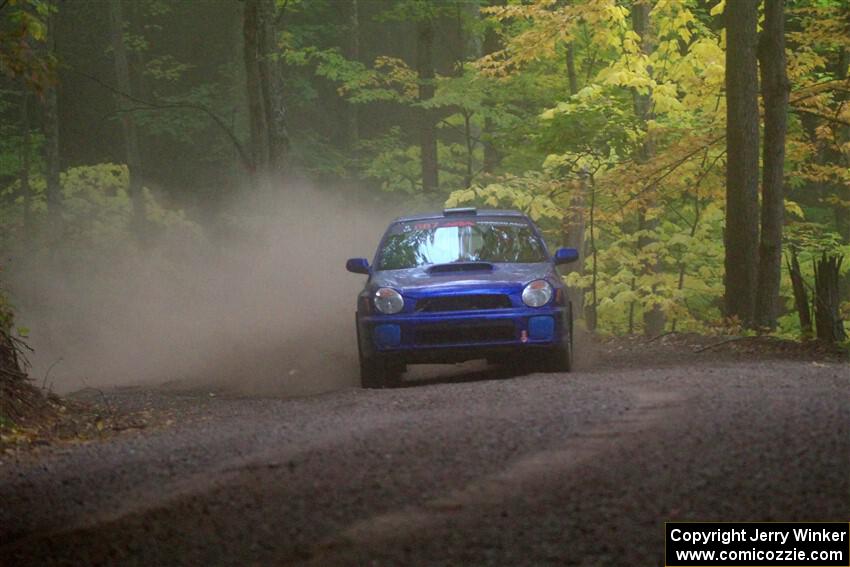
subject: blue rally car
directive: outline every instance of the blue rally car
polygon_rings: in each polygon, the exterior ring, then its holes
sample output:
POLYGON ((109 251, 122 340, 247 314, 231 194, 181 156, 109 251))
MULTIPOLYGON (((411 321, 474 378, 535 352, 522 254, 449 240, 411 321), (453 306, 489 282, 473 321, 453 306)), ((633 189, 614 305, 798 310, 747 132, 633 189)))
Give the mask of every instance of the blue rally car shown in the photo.
POLYGON ((357 303, 356 322, 362 386, 383 387, 397 383, 407 364, 427 362, 456 362, 473 359, 506 360, 528 355, 545 362, 548 370, 569 372, 572 360, 572 313, 565 287, 554 266, 578 260, 576 249, 560 248, 551 256, 537 227, 528 217, 518 211, 461 209, 400 218, 391 223, 381 241, 371 267, 365 258, 348 259, 346 270, 369 276, 357 303))

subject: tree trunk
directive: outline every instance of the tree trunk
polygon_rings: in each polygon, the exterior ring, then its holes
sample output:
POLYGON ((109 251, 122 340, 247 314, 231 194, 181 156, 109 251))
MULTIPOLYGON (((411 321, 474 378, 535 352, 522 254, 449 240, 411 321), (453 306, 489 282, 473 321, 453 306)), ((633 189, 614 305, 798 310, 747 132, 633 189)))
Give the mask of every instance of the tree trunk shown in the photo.
MULTIPOLYGON (((122 132, 125 144, 126 161, 129 172, 129 191, 132 209, 131 214, 131 231, 138 237, 143 237, 146 229, 144 202, 142 191, 142 167, 139 149, 137 129, 131 113, 127 111, 128 106, 125 99, 119 96, 116 101, 121 117, 122 132)), ((110 0, 110 27, 117 87, 120 92, 129 96, 133 95, 127 52, 124 40, 124 24, 122 0, 110 0)))
POLYGON ((268 152, 267 158, 270 172, 279 174, 284 171, 289 147, 289 141, 285 126, 285 110, 283 98, 281 63, 271 56, 277 51, 275 23, 275 8, 273 0, 263 0, 259 6, 257 32, 258 51, 257 56, 257 65, 263 100, 264 121, 267 139, 265 144, 268 152))
POLYGON ((573 44, 569 43, 567 46, 566 59, 566 63, 570 92, 571 95, 575 95, 578 91, 578 83, 575 65, 575 61, 573 44))
MULTIPOLYGON (((641 53, 647 56, 651 54, 653 47, 650 36, 650 4, 645 1, 635 1, 632 7, 631 14, 633 30, 640 38, 641 53)), ((633 104, 636 116, 645 128, 647 121, 653 118, 651 110, 651 100, 652 92, 641 93, 633 88, 633 104)), ((647 136, 639 151, 639 161, 647 161, 654 152, 652 140, 647 136)))
POLYGON ((725 15, 727 33, 726 74, 727 125, 726 222, 724 235, 725 251, 725 291, 724 304, 726 317, 735 317, 748 328, 753 325, 758 267, 759 216, 758 201, 759 131, 757 59, 756 59, 758 0, 737 0, 726 4, 725 15))
POLYGON ((804 339, 812 338, 812 329, 813 329, 808 295, 800 268, 797 256, 796 251, 792 250, 790 256, 790 260, 787 265, 793 289, 795 304, 799 319, 801 328, 801 334, 804 339))
POLYGON ((23 234, 25 238, 29 238, 32 234, 32 199, 30 183, 30 160, 31 144, 29 110, 29 92, 24 85, 21 96, 21 168, 19 174, 20 190, 23 200, 23 234))
POLYGON ((263 103, 263 96, 259 64, 259 0, 245 0, 243 8, 243 55, 244 59, 250 140, 250 153, 253 166, 252 175, 266 172, 268 162, 269 150, 267 143, 266 122, 266 115, 263 103))
MULTIPOLYGON (((586 187, 586 175, 582 174, 571 196, 569 208, 565 213, 562 220, 562 233, 564 246, 576 249, 580 255, 578 261, 564 269, 565 276, 575 272, 582 273, 585 259, 584 242, 585 225, 584 218, 586 187)), ((567 50, 567 60, 566 64, 570 91, 570 95, 575 95, 578 89, 572 44, 569 44, 567 50)), ((570 301, 573 306, 573 312, 584 313, 584 289, 577 289, 569 288, 570 301)))
MULTIPOLYGON (((128 8, 129 13, 125 14, 127 22, 127 29, 135 34, 144 35, 147 22, 143 4, 136 1, 132 1, 124 5, 128 8)), ((145 100, 152 100, 156 98, 150 86, 147 75, 143 72, 137 72, 131 75, 133 82, 132 86, 134 95, 145 100)), ((140 70, 145 70, 147 63, 146 50, 142 49, 138 49, 128 54, 128 58, 130 67, 140 70)), ((142 140, 140 150, 143 160, 146 158, 145 148, 142 140)))
POLYGON ((464 120, 464 134, 466 149, 466 168, 464 176, 464 187, 467 188, 471 187, 474 174, 474 147, 475 143, 473 138, 471 118, 472 118, 472 114, 464 109, 463 108, 462 113, 464 120))
MULTIPOLYGON (((694 221, 691 225, 689 234, 692 239, 695 235, 701 219, 701 206, 699 194, 699 182, 694 186, 692 194, 694 201, 694 221)), ((680 261, 677 283, 677 290, 680 294, 684 288, 685 275, 687 266, 684 261, 680 261)), ((677 319, 674 317, 671 322, 671 332, 676 332, 677 328, 677 319)), ((707 149, 702 162, 701 168, 705 168, 708 153, 707 149)), ((687 308, 687 302, 685 304, 687 308)))
MULTIPOLYGON (((429 109, 419 108, 419 122, 421 157, 421 169, 423 192, 430 193, 438 190, 438 162, 436 128, 433 111, 429 109)), ((419 81, 419 102, 425 102, 433 98, 435 91, 434 79, 435 73, 433 62, 433 45, 434 33, 433 22, 429 19, 424 19, 417 25, 417 70, 419 81)))
MULTIPOLYGON (((564 274, 568 275, 574 272, 583 273, 585 257, 585 207, 587 188, 587 175, 582 175, 571 196, 569 209, 565 213, 562 220, 562 228, 563 246, 578 250, 579 256, 578 260, 564 269, 564 274)), ((570 300, 573 306, 573 313, 584 314, 584 296, 585 290, 569 287, 570 300)))
MULTIPOLYGON (((643 313, 644 334, 648 336, 657 336, 663 332, 666 324, 666 316, 658 302, 652 302, 645 309, 643 313)), ((638 213, 638 223, 640 232, 654 232, 658 226, 657 218, 647 219, 645 209, 641 208, 638 213)), ((660 261, 656 255, 644 268, 644 275, 656 279, 657 275, 661 270, 660 261)), ((656 237, 643 235, 638 238, 637 246, 639 251, 643 251, 656 241, 656 237)), ((657 291, 657 284, 652 282, 650 289, 654 295, 657 291)))
POLYGON ((598 291, 597 287, 598 269, 598 256, 595 238, 595 221, 596 191, 595 182, 592 175, 588 177, 589 181, 590 195, 589 220, 589 242, 591 257, 591 303, 585 307, 585 323, 589 331, 595 331, 597 326, 598 306, 598 291))
POLYGON ((777 324, 781 270, 782 240, 782 231, 784 212, 784 161, 787 109, 790 86, 786 75, 784 28, 784 0, 772 0, 765 3, 765 17, 759 52, 762 96, 764 105, 764 131, 761 218, 758 283, 755 313, 755 323, 758 328, 775 329, 777 324))
MULTIPOLYGON (((493 139, 493 135, 495 128, 491 117, 487 114, 484 121, 483 141, 484 149, 483 171, 486 173, 494 173, 501 160, 501 156, 495 146, 493 139)), ((488 26, 485 32, 483 44, 483 54, 486 55, 492 54, 501 49, 501 42, 498 34, 493 28, 488 26)))
MULTIPOLYGON (((653 139, 648 130, 647 122, 653 118, 651 107, 651 92, 643 93, 633 90, 633 101, 635 114, 647 131, 646 136, 638 152, 637 162, 646 162, 653 156, 655 148, 653 139)), ((641 52, 645 55, 651 54, 653 47, 650 35, 650 12, 651 6, 649 2, 643 1, 633 3, 631 15, 634 32, 641 38, 641 52)), ((643 314, 644 334, 651 336, 656 336, 663 332, 666 321, 665 315, 658 302, 651 302, 645 309, 643 314)), ((638 210, 638 223, 641 231, 651 233, 657 229, 658 222, 656 218, 647 219, 645 205, 638 210)), ((653 276, 660 271, 660 262, 657 258, 645 265, 644 274, 653 276)), ((651 236, 640 236, 637 243, 638 250, 642 251, 655 242, 655 238, 651 236)), ((652 284, 651 289, 652 293, 656 293, 656 285, 652 284)), ((654 190, 650 190, 650 195, 654 195, 654 190)))
POLYGON ((846 336, 840 314, 840 301, 839 290, 840 268, 843 261, 843 256, 829 256, 825 253, 815 264, 815 318, 817 338, 831 344, 838 344, 845 340, 846 336))
MULTIPOLYGON (((358 0, 350 0, 349 5, 349 32, 348 59, 354 61, 360 61, 360 38, 359 9, 358 0)), ((352 149, 356 147, 359 141, 359 124, 358 105, 352 103, 348 103, 347 108, 347 119, 346 123, 347 127, 346 136, 348 149, 352 149)))
MULTIPOLYGON (((483 164, 483 171, 486 173, 494 173, 500 162, 502 156, 494 144, 493 135, 496 129, 491 117, 487 114, 484 119, 483 138, 483 147, 484 151, 483 164)), ((483 46, 483 55, 489 55, 499 51, 502 47, 500 39, 498 34, 492 26, 488 26, 485 31, 483 46)))
MULTIPOLYGON (((44 98, 44 105, 43 122, 45 141, 46 192, 48 227, 48 239, 52 243, 60 238, 63 232, 62 211, 62 200, 60 180, 59 126, 58 107, 58 82, 47 87, 44 98)), ((59 13, 57 10, 48 20, 48 29, 47 48, 55 57, 57 28, 59 13)))

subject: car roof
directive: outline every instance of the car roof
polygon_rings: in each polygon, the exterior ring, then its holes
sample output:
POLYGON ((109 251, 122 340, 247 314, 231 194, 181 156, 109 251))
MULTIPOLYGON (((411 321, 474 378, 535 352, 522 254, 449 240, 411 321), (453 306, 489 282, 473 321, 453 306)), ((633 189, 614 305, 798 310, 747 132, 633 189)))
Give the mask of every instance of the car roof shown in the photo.
POLYGON ((394 219, 393 223, 400 222, 449 218, 501 217, 515 217, 528 218, 525 214, 517 210, 505 209, 472 209, 468 212, 455 211, 447 214, 443 211, 426 213, 399 217, 394 219))

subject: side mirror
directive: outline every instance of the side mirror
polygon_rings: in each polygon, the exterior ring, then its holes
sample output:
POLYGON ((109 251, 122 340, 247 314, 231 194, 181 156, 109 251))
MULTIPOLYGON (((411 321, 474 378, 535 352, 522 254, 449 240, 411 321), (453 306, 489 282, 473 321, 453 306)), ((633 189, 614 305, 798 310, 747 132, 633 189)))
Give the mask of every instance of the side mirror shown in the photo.
POLYGON ((555 252, 554 259, 554 264, 559 265, 570 263, 575 261, 579 259, 579 254, 577 250, 573 248, 560 248, 555 252))
POLYGON ((368 262, 365 258, 352 258, 347 260, 346 264, 346 268, 349 272, 361 274, 369 274, 370 270, 368 262))

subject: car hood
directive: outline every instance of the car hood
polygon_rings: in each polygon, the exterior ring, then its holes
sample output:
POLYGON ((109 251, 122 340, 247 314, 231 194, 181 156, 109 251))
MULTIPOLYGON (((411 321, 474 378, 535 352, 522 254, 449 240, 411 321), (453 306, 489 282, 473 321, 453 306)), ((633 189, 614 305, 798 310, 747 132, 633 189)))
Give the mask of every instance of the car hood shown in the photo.
POLYGON ((506 291, 520 289, 534 279, 551 279, 555 269, 548 263, 493 263, 491 269, 475 269, 446 272, 438 272, 428 271, 433 267, 427 266, 401 270, 387 270, 374 272, 370 284, 375 287, 392 287, 410 296, 437 291, 458 291, 481 288, 492 289, 496 288, 506 291))

